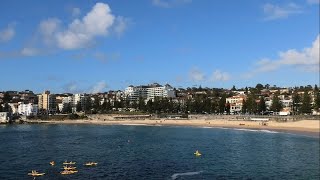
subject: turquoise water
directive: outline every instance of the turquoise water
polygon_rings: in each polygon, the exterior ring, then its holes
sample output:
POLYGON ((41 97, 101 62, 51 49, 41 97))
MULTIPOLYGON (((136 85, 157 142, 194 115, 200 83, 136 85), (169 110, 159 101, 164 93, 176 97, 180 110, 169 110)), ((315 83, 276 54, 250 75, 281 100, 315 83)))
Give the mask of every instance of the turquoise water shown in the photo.
POLYGON ((33 179, 26 174, 34 169, 47 174, 36 179, 175 179, 319 179, 320 175, 319 160, 319 138, 285 133, 279 133, 268 131, 240 130, 217 128, 137 126, 72 125, 1 125, 0 130, 0 179, 33 179), (62 164, 65 160, 77 162, 78 173, 71 175, 60 175, 62 164), (88 161, 95 161, 99 163, 96 167, 84 167, 83 163, 88 161), (203 155, 197 158, 192 154, 198 149, 203 155), (48 165, 51 160, 56 161, 56 167, 48 165))

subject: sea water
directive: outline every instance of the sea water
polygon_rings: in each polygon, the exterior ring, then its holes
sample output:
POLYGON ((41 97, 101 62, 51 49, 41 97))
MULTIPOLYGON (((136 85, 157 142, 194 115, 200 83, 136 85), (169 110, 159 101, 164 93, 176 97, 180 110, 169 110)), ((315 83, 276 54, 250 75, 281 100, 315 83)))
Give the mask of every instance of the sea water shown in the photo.
POLYGON ((292 179, 319 179, 319 138, 285 133, 276 133, 272 131, 266 131, 217 128, 154 126, 136 126, 120 125, 116 126, 94 125, 0 125, 0 179, 33 179, 26 174, 32 170, 47 173, 43 176, 36 179, 165 179, 292 179), (79 172, 71 175, 61 175, 64 160, 74 161, 79 172), (93 161, 99 164, 94 167, 86 167, 82 164, 89 161, 93 161), (196 157, 193 153, 198 149, 203 156, 196 157), (50 166, 49 161, 56 161, 56 166, 50 166))

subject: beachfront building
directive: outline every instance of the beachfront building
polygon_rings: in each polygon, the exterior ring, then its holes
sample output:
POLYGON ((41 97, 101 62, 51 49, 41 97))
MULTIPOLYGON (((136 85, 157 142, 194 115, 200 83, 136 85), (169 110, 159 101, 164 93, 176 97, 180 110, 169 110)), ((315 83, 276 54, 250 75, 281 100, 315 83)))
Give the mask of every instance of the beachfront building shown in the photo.
POLYGON ((173 88, 168 84, 162 86, 157 83, 155 83, 150 85, 144 86, 146 85, 136 86, 136 87, 131 85, 126 88, 124 93, 126 98, 131 101, 137 101, 141 96, 143 99, 150 100, 154 100, 155 97, 160 97, 175 98, 175 92, 173 88))
POLYGON ((74 94, 72 98, 72 112, 76 112, 78 110, 76 110, 79 103, 81 105, 81 109, 85 109, 84 108, 86 104, 87 100, 90 97, 86 94, 80 93, 78 94, 74 94))
POLYGON ((54 114, 56 111, 56 96, 54 94, 50 94, 50 91, 45 91, 45 92, 39 95, 38 96, 38 108, 49 114, 54 114))
POLYGON ((124 93, 126 98, 130 101, 136 101, 141 97, 145 99, 147 98, 147 92, 148 92, 147 90, 148 86, 137 86, 135 87, 131 85, 126 88, 124 93))
MULTIPOLYGON (((70 101, 71 103, 72 101, 74 106, 75 106, 80 103, 82 107, 83 106, 84 106, 86 99, 88 96, 85 94, 74 94, 71 100, 70 101)), ((69 99, 67 100, 69 101, 69 99)))
POLYGON ((243 105, 243 103, 246 99, 246 96, 244 95, 237 95, 239 96, 234 96, 227 98, 226 99, 226 103, 229 103, 230 105, 230 113, 241 113, 243 105))
POLYGON ((22 103, 19 103, 18 109, 18 113, 21 115, 30 116, 34 116, 38 114, 38 105, 36 104, 30 103, 26 104, 22 103))
POLYGON ((8 123, 10 120, 10 114, 7 112, 0 112, 0 123, 8 123))
POLYGON ((16 103, 8 103, 8 104, 10 108, 10 112, 13 114, 17 114, 18 112, 18 105, 20 104, 16 103))

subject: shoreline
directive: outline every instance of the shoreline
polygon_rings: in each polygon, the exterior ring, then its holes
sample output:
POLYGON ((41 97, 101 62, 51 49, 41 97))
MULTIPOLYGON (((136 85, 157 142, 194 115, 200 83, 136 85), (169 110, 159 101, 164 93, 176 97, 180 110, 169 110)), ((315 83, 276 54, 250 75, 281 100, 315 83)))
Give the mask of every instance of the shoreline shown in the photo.
POLYGON ((110 120, 112 119, 104 120, 90 119, 92 120, 77 119, 79 120, 51 120, 47 121, 41 120, 37 120, 26 122, 29 124, 43 124, 79 124, 104 125, 125 125, 148 126, 175 126, 196 127, 219 128, 241 129, 262 130, 266 130, 286 133, 290 133, 310 136, 320 138, 320 120, 304 120, 293 122, 275 122, 271 121, 267 122, 267 125, 262 125, 262 122, 248 121, 215 120, 193 119, 175 120, 177 119, 140 120, 110 120))

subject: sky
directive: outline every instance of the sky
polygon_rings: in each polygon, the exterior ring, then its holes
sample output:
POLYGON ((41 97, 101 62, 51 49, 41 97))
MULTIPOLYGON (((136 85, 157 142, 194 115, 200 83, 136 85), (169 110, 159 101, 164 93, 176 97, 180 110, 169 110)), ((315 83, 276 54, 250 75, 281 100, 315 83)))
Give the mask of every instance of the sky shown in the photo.
POLYGON ((240 1, 230 0, 112 0, 32 0, 28 1, 14 0, 0 0, 0 91, 15 90, 20 91, 28 89, 38 93, 48 89, 54 93, 82 93, 94 93, 112 90, 123 90, 130 85, 144 85, 156 82, 162 84, 168 83, 177 88, 195 87, 199 86, 213 88, 252 87, 259 83, 288 87, 319 84, 319 0, 244 0, 240 1))

